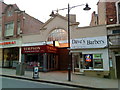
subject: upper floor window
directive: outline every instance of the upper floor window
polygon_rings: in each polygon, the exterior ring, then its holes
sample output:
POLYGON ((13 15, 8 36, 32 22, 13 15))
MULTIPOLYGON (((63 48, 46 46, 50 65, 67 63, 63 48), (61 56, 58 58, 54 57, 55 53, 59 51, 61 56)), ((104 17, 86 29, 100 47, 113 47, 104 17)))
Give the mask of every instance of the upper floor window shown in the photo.
POLYGON ((5 31, 4 35, 7 36, 13 36, 14 34, 14 23, 12 22, 5 24, 5 31))
POLYGON ((2 25, 0 23, 0 38, 2 34, 2 25))
POLYGON ((65 30, 61 29, 56 29, 54 30, 50 33, 48 37, 48 41, 55 41, 66 40, 67 38, 67 32, 65 30))
POLYGON ((120 1, 118 1, 116 5, 117 7, 117 21, 120 25, 120 1))
POLYGON ((113 34, 120 34, 120 30, 113 30, 113 32, 112 30, 113 34))
POLYGON ((0 23, 0 31, 2 31, 2 25, 0 23))
POLYGON ((7 16, 12 16, 13 14, 13 10, 9 10, 8 12, 7 10, 7 16))
POLYGON ((20 21, 18 21, 17 24, 17 34, 20 34, 20 21))

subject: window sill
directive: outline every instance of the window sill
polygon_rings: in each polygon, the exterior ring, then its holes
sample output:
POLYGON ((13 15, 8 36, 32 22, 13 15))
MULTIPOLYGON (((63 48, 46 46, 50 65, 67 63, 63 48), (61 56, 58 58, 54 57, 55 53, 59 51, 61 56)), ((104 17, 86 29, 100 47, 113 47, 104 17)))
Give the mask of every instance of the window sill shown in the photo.
POLYGON ((82 69, 85 71, 104 71, 104 69, 82 69))

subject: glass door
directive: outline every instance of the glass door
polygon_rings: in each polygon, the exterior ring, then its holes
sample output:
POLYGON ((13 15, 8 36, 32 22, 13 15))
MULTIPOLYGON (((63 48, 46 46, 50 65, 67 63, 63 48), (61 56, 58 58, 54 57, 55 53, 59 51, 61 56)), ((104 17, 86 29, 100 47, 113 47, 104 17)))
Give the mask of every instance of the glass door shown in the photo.
POLYGON ((79 72, 83 72, 83 60, 81 54, 77 53, 78 54, 73 54, 73 72, 77 72, 75 73, 79 72))

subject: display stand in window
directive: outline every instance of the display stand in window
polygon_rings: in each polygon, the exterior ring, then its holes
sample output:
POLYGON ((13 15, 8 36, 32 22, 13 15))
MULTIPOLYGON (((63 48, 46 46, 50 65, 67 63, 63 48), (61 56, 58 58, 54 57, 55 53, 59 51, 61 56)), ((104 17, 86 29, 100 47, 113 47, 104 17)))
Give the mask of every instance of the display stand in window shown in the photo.
POLYGON ((99 69, 103 68, 103 63, 102 54, 94 54, 93 56, 94 64, 94 68, 98 68, 96 69, 101 68, 99 69))

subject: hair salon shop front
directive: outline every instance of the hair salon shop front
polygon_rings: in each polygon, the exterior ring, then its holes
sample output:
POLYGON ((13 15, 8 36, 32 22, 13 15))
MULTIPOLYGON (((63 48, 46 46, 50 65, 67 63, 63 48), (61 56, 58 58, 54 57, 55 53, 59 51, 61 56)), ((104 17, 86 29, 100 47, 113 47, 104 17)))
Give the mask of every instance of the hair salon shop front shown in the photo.
POLYGON ((101 36, 97 37, 93 37, 81 38, 74 39, 72 40, 71 49, 72 56, 73 68, 73 72, 76 73, 82 73, 86 75, 94 76, 98 76, 103 77, 104 75, 109 73, 109 63, 108 52, 108 48, 106 47, 107 45, 107 37, 105 36, 101 36))

